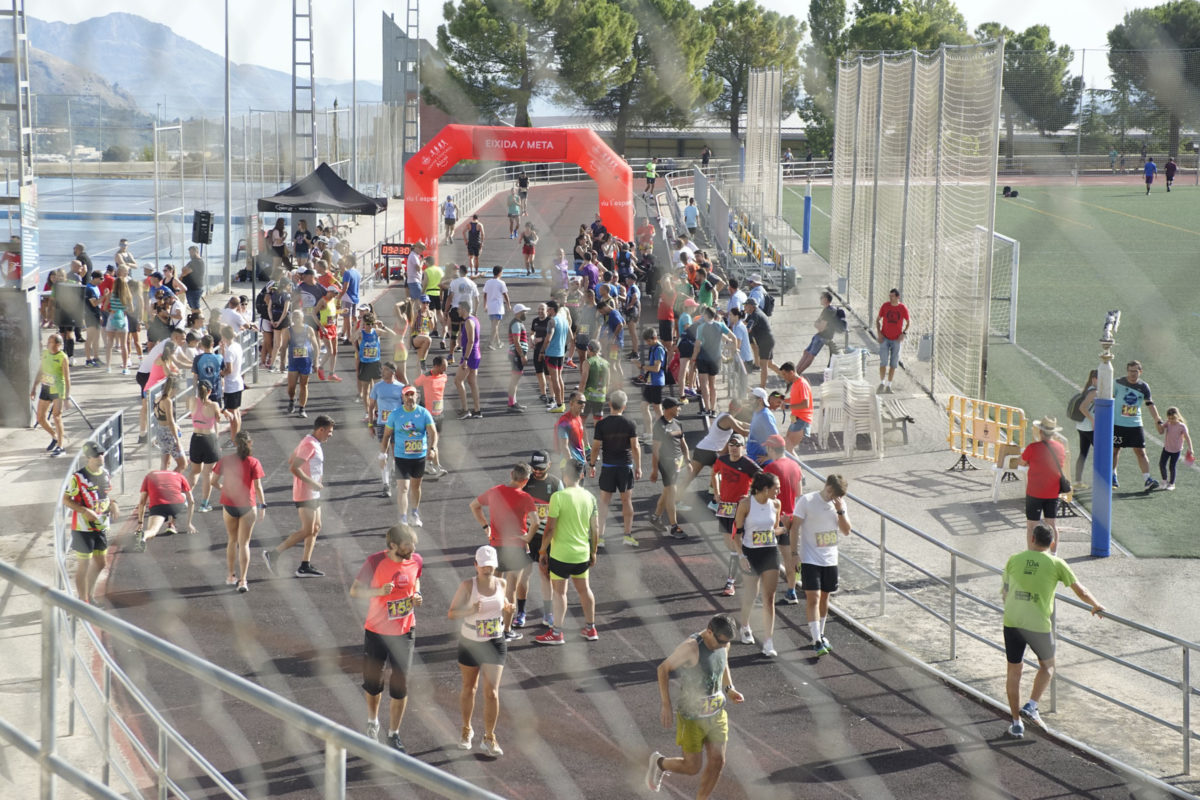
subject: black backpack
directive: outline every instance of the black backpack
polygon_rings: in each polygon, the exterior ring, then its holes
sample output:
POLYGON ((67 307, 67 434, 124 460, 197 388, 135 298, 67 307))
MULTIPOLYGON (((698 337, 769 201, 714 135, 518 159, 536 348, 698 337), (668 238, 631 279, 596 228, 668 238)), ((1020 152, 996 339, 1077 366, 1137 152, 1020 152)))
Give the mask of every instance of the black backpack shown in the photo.
POLYGON ((775 297, 769 293, 764 291, 763 296, 763 300, 761 307, 762 312, 767 316, 771 316, 775 307, 775 297))
POLYGON ((260 318, 270 318, 269 299, 269 293, 267 288, 263 288, 256 297, 254 304, 255 310, 260 318))
POLYGON ((845 309, 840 307, 835 310, 835 317, 834 332, 839 334, 844 333, 847 329, 847 322, 845 309))

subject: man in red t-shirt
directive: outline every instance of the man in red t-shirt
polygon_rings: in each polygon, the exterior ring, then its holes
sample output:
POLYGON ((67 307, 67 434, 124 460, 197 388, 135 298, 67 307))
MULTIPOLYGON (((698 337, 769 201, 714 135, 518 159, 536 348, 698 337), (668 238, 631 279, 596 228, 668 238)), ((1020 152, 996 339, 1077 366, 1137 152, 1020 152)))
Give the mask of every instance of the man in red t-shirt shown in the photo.
POLYGON ((733 526, 737 506, 741 499, 748 495, 754 476, 762 470, 753 460, 746 456, 745 439, 738 433, 729 437, 727 454, 719 457, 713 465, 713 480, 716 485, 715 510, 721 532, 726 534, 725 541, 730 551, 728 575, 722 595, 731 597, 735 595, 736 575, 741 554, 739 541, 733 526))
POLYGON ((877 331, 880 348, 880 381, 879 392, 891 393, 895 370, 899 362, 901 344, 909 328, 910 320, 908 309, 900 301, 900 294, 898 289, 893 288, 889 293, 889 300, 881 306, 876 322, 877 331))
POLYGON ((1056 418, 1045 417, 1032 424, 1039 435, 1038 440, 1026 446, 1021 455, 1022 463, 1028 467, 1025 507, 1027 523, 1027 535, 1032 541, 1033 529, 1043 521, 1053 531, 1054 537, 1050 547, 1051 556, 1056 554, 1059 537, 1056 521, 1060 492, 1060 477, 1066 464, 1066 453, 1062 443, 1055 438, 1062 429, 1058 427, 1056 418))
MULTIPOLYGON (((780 526, 788 531, 797 498, 802 494, 803 476, 799 463, 785 455, 786 441, 781 435, 775 434, 768 437, 764 443, 768 458, 763 465, 763 471, 778 476, 780 488, 778 498, 781 503, 780 526)), ((790 533, 786 532, 777 536, 777 542, 783 557, 786 574, 786 588, 783 600, 788 604, 798 604, 798 597, 796 591, 796 568, 798 561, 797 543, 791 541, 790 533)))
POLYGON ((368 710, 367 737, 377 738, 380 730, 378 714, 383 688, 383 670, 386 663, 390 665, 389 694, 390 700, 387 744, 401 752, 406 752, 398 734, 407 704, 407 679, 411 666, 415 637, 415 609, 423 604, 420 589, 423 561, 415 551, 418 541, 416 532, 405 524, 396 524, 386 531, 386 550, 370 555, 350 587, 351 598, 368 598, 364 627, 363 687, 368 710))
POLYGON ((523 490, 531 475, 531 469, 527 463, 518 463, 511 470, 509 483, 498 485, 486 491, 471 502, 470 509, 476 520, 488 534, 489 544, 497 550, 500 572, 506 583, 505 597, 508 610, 503 613, 505 639, 510 641, 522 638, 522 633, 512 630, 512 625, 518 582, 527 576, 532 566, 528 553, 528 544, 538 526, 537 507, 533 497, 523 490), (489 509, 490 520, 482 513, 485 507, 489 509))
POLYGON ((195 508, 191 492, 191 486, 182 474, 168 470, 153 470, 146 475, 141 486, 141 492, 136 514, 138 526, 135 532, 134 552, 144 552, 148 541, 157 535, 164 522, 170 521, 166 529, 168 535, 174 534, 176 521, 187 511, 187 520, 184 529, 187 533, 197 533, 192 523, 195 508))

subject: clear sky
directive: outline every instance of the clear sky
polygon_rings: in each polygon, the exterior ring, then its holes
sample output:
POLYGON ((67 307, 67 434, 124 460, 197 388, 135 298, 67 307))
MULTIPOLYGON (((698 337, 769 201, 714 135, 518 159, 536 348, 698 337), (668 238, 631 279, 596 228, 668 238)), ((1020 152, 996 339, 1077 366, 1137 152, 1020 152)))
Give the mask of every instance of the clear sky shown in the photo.
MULTIPOLYGON (((1048 24, 1055 40, 1077 48, 1105 48, 1107 31, 1120 22, 1126 10, 1158 4, 1144 0, 1018 0, 959 0, 957 4, 971 29, 986 21, 999 21, 1018 32, 1034 24, 1048 24)), ((28 0, 26 13, 41 19, 74 22, 119 11, 137 14, 172 28, 177 33, 221 54, 224 48, 223 7, 221 0, 203 0, 181 3, 156 0, 28 0)), ((290 30, 291 0, 254 0, 250 2, 231 2, 231 58, 236 62, 257 64, 290 72, 290 30), (271 27, 280 34, 264 37, 261 32, 271 27)), ((315 56, 318 78, 347 80, 352 72, 350 10, 352 0, 312 0, 316 27, 315 56)), ((395 14, 403 27, 407 5, 397 0, 353 0, 357 2, 358 78, 380 81, 381 44, 378 36, 381 13, 395 14)), ((420 36, 434 42, 437 25, 441 23, 442 1, 424 0, 420 8, 420 36)), ((758 0, 766 7, 806 18, 808 5, 802 0, 758 0)), ((1103 59, 1097 54, 1087 65, 1089 84, 1104 78, 1103 59)), ((707 0, 693 0, 706 6, 707 0)))

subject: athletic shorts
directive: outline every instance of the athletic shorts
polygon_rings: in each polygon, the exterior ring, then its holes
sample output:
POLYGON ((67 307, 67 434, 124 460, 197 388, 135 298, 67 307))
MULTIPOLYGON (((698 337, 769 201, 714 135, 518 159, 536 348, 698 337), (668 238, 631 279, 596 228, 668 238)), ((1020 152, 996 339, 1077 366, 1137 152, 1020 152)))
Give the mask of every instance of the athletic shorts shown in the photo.
POLYGON ((255 510, 253 506, 242 507, 242 506, 223 505, 224 511, 231 517, 237 519, 252 513, 255 510))
POLYGON ((522 245, 522 255, 535 255, 535 247, 530 245, 522 245))
POLYGON ((663 488, 674 486, 677 480, 679 471, 679 464, 673 459, 660 460, 659 466, 659 470, 662 481, 663 488))
POLYGON ((598 418, 604 415, 605 403, 603 400, 585 400, 585 404, 582 416, 583 418, 594 417, 598 418))
POLYGON ((718 457, 718 452, 711 450, 699 448, 694 448, 691 453, 691 459, 703 467, 711 467, 716 461, 718 457))
POLYGON ((293 372, 305 376, 311 375, 313 371, 313 364, 311 358, 299 358, 295 359, 290 359, 288 365, 288 372, 293 372))
POLYGON ((634 482, 634 471, 632 465, 613 466, 603 465, 599 473, 598 486, 601 492, 622 493, 632 490, 634 482))
POLYGON ((1041 498, 1037 498, 1026 495, 1025 500, 1025 516, 1028 521, 1036 522, 1043 519, 1052 520, 1056 518, 1059 501, 1057 497, 1047 499, 1041 498))
POLYGON ((716 714, 709 717, 694 719, 684 717, 676 713, 676 726, 677 730, 676 741, 684 753, 703 753, 705 743, 710 742, 716 744, 723 743, 728 740, 728 724, 726 711, 722 709, 716 714))
MULTIPOLYGON (((791 535, 787 530, 777 534, 776 539, 779 547, 789 547, 791 543, 791 535)), ((780 518, 781 527, 785 528, 789 527, 792 515, 781 513, 780 518)))
POLYGON ((419 298, 423 293, 421 286, 419 282, 406 282, 406 288, 410 298, 415 299, 419 298))
POLYGON ((671 343, 674 339, 674 322, 671 320, 658 320, 659 330, 659 338, 664 345, 671 343))
POLYGON ((663 391, 665 387, 660 385, 643 385, 642 390, 643 400, 647 403, 653 405, 661 405, 663 396, 663 391))
POLYGON ((836 592, 838 588, 838 566, 820 566, 811 564, 801 563, 801 582, 805 591, 814 590, 830 593, 836 592))
POLYGON ((54 391, 48 386, 43 384, 40 389, 39 394, 39 400, 49 402, 61 399, 61 397, 58 393, 54 391))
POLYGON ((225 391, 224 398, 224 409, 228 411, 239 410, 242 402, 243 390, 234 392, 225 391))
POLYGON ((710 375, 717 376, 720 372, 720 364, 703 357, 698 357, 696 363, 697 372, 701 375, 710 375))
POLYGON ((519 357, 515 354, 510 354, 510 364, 513 373, 518 374, 523 373, 526 359, 522 357, 519 357))
POLYGON ((566 580, 570 578, 587 578, 590 565, 587 561, 580 563, 568 563, 559 561, 550 556, 548 559, 548 568, 552 578, 560 580, 566 580))
POLYGON ((719 531, 726 536, 732 536, 734 519, 733 517, 717 517, 719 531))
POLYGON ((144 373, 139 371, 135 375, 135 381, 139 386, 141 393, 141 398, 145 399, 147 396, 146 388, 151 373, 147 372, 144 373))
POLYGON ((489 313, 488 316, 491 321, 497 322, 503 319, 503 314, 497 314, 489 313))
POLYGON ((540 550, 543 539, 543 535, 540 533, 536 533, 531 538, 528 547, 528 555, 531 561, 538 562, 539 558, 540 550))
POLYGON ((430 299, 430 310, 435 311, 442 311, 442 299, 440 293, 438 294, 428 295, 430 299))
POLYGON ((535 374, 543 375, 547 373, 547 369, 544 355, 541 349, 535 347, 532 353, 532 358, 535 374))
POLYGON ((415 639, 414 632, 396 636, 383 635, 369 630, 364 630, 363 676, 362 687, 367 694, 374 696, 381 694, 383 689, 383 670, 385 663, 390 664, 389 696, 393 699, 404 699, 407 695, 407 674, 411 668, 415 639))
POLYGON ((322 501, 319 497, 313 499, 293 501, 297 509, 308 509, 316 511, 320 509, 322 505, 322 501))
POLYGON ((788 429, 788 433, 798 433, 803 435, 807 435, 811 429, 811 422, 797 418, 793 418, 793 422, 788 429))
POLYGON ((406 458, 394 457, 394 471, 396 479, 420 479, 424 477, 426 466, 426 458, 406 458))
POLYGON ((498 559, 498 572, 503 573, 520 571, 528 566, 527 556, 528 552, 525 546, 506 545, 496 548, 498 559))
POLYGON ((187 512, 187 505, 184 503, 173 503, 169 504, 157 504, 149 506, 147 513, 147 517, 156 516, 167 519, 175 517, 180 517, 187 512))
POLYGON ((382 374, 382 365, 378 360, 371 362, 360 362, 358 365, 358 380, 362 382, 366 382, 380 379, 382 374))
POLYGON ((1021 628, 1005 626, 1003 630, 1007 663, 1021 664, 1026 646, 1030 648, 1040 661, 1046 661, 1054 658, 1056 646, 1055 638, 1051 632, 1037 632, 1021 628))
POLYGON ((1137 449, 1143 449, 1145 445, 1144 436, 1144 429, 1140 426, 1114 426, 1113 442, 1116 449, 1126 448, 1137 449))
POLYGON ((468 244, 467 247, 467 255, 477 257, 480 255, 481 245, 477 244, 476 245, 468 244))
POLYGON ((72 549, 79 559, 89 559, 93 553, 105 554, 108 548, 107 531, 89 531, 71 530, 72 549))
POLYGON ((444 217, 444 224, 447 226, 452 226, 456 225, 457 221, 456 217, 444 217))
POLYGON ((681 340, 677 347, 678 352, 682 360, 689 360, 695 351, 696 344, 693 340, 681 340))
POLYGON ((457 657, 458 664, 470 668, 477 668, 483 665, 494 665, 503 666, 506 659, 508 644, 503 636, 485 641, 470 640, 460 636, 458 640, 457 657))
POLYGON ((760 576, 772 570, 777 571, 781 565, 780 553, 777 546, 757 547, 748 547, 742 544, 742 552, 749 562, 755 574, 760 576))
POLYGON ((563 369, 564 360, 564 356, 556 356, 546 355, 544 358, 545 363, 549 369, 560 371, 563 369))

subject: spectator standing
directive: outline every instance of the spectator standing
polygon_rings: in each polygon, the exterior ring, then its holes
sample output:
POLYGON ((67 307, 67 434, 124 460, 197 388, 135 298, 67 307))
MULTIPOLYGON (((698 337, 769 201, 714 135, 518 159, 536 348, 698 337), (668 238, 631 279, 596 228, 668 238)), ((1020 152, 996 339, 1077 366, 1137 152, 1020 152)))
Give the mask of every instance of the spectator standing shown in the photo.
POLYGON ((880 382, 878 393, 892 393, 892 383, 895 371, 899 363, 901 345, 910 325, 910 318, 908 310, 900 301, 899 289, 892 288, 889 292, 889 300, 881 306, 877 316, 876 325, 880 350, 880 382))
POLYGON ((1083 481, 1083 471, 1087 456, 1094 443, 1094 407, 1097 391, 1098 373, 1096 369, 1092 369, 1081 391, 1082 396, 1079 406, 1079 412, 1083 415, 1083 419, 1076 422, 1075 426, 1079 442, 1079 449, 1074 468, 1074 479, 1073 484, 1076 489, 1082 489, 1087 488, 1087 484, 1083 481))
POLYGON ((445 201, 442 205, 442 211, 444 223, 445 243, 452 244, 458 217, 458 207, 454 202, 452 196, 448 195, 445 201))
POLYGON ((1176 470, 1177 463, 1185 445, 1188 462, 1194 462, 1193 448, 1186 421, 1176 407, 1171 407, 1167 409, 1164 431, 1164 443, 1159 462, 1159 469, 1167 491, 1175 490, 1176 470))
POLYGON ((184 287, 187 304, 189 308, 198 310, 206 287, 206 268, 204 260, 200 256, 200 250, 195 244, 188 248, 189 259, 184 265, 180 273, 180 279, 184 287))
POLYGON ((1038 441, 1028 444, 1021 455, 1021 460, 1028 468, 1025 508, 1027 524, 1027 533, 1031 534, 1034 527, 1043 521, 1053 532, 1054 536, 1050 548, 1050 554, 1056 554, 1059 539, 1056 518, 1061 491, 1060 480, 1066 465, 1066 450, 1055 437, 1061 430, 1054 417, 1045 417, 1032 424, 1039 435, 1038 441))
POLYGON ((1132 360, 1126 364, 1126 376, 1116 379, 1114 387, 1115 412, 1114 419, 1113 487, 1117 488, 1119 484, 1117 477, 1117 463, 1121 449, 1133 449, 1143 474, 1145 491, 1152 491, 1160 486, 1150 473, 1150 464, 1145 452, 1145 438, 1142 421, 1142 406, 1154 416, 1157 431, 1162 432, 1164 424, 1151 397, 1150 387, 1141 377, 1143 369, 1140 361, 1132 360))

